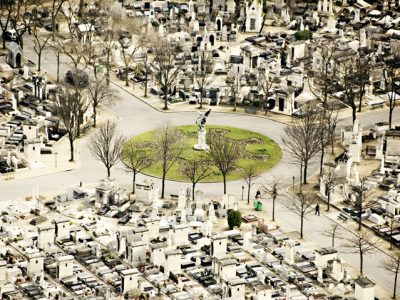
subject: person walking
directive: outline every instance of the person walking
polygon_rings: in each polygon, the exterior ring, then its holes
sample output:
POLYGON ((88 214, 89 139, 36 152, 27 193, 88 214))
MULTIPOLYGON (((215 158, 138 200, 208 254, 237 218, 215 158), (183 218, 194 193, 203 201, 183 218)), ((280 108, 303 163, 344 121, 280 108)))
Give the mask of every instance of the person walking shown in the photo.
POLYGON ((256 193, 256 197, 254 198, 259 199, 261 198, 261 193, 259 189, 258 189, 256 193))
POLYGON ((320 208, 318 203, 315 208, 315 214, 319 216, 320 216, 320 208))

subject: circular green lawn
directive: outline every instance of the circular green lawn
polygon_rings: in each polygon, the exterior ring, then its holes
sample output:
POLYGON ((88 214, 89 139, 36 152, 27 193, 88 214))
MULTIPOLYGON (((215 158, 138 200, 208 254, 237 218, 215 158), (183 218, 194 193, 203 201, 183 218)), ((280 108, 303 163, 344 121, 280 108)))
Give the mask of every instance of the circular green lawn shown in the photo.
MULTIPOLYGON (((243 178, 243 168, 254 164, 257 173, 262 173, 267 171, 276 165, 280 160, 282 156, 282 152, 278 144, 271 139, 261 134, 251 131, 232 127, 211 125, 206 125, 207 132, 214 130, 223 131, 225 137, 242 144, 245 150, 243 157, 236 162, 236 167, 235 171, 228 175, 227 179, 231 181, 243 178)), ((186 125, 174 127, 183 133, 185 137, 184 139, 186 146, 179 161, 173 165, 167 174, 167 179, 171 180, 191 182, 185 176, 180 173, 181 165, 180 161, 185 160, 192 160, 202 156, 207 155, 206 152, 196 150, 192 147, 197 144, 198 134, 198 125, 186 125)), ((130 139, 128 142, 134 142, 146 144, 151 143, 154 139, 156 130, 143 133, 130 139)), ((161 162, 158 162, 141 172, 147 175, 158 177, 162 177, 162 169, 161 162)), ((222 182, 223 179, 218 169, 213 165, 211 175, 201 182, 222 182)))

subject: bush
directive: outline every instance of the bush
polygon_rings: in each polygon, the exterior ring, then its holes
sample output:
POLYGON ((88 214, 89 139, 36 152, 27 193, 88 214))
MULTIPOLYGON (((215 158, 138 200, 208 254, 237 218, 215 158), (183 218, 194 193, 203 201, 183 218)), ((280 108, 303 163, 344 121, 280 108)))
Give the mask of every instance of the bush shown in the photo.
POLYGON ((295 39, 298 40, 307 40, 311 39, 312 35, 312 32, 308 30, 305 30, 301 31, 297 31, 295 34, 295 39))
POLYGON ((227 218, 229 229, 231 230, 235 227, 240 227, 242 221, 241 216, 241 215, 240 211, 230 210, 228 213, 227 218))

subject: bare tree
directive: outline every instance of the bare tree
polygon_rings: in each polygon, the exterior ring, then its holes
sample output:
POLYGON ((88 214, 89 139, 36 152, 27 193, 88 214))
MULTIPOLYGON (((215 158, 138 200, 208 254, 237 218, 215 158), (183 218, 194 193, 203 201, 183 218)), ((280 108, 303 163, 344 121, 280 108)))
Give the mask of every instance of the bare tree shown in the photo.
POLYGON ((32 32, 34 40, 34 50, 37 55, 37 63, 39 73, 41 70, 42 59, 42 55, 44 50, 47 46, 50 38, 52 38, 50 34, 46 33, 46 31, 40 27, 38 21, 37 23, 36 21, 32 27, 32 32))
POLYGON ((357 54, 356 61, 356 75, 354 78, 356 82, 358 90, 358 97, 359 103, 358 108, 358 112, 361 112, 362 108, 362 101, 365 95, 366 87, 369 82, 370 75, 372 67, 372 52, 367 49, 362 48, 360 43, 357 54))
POLYGON ((272 198, 272 221, 275 221, 275 207, 277 197, 280 195, 280 189, 281 189, 280 185, 280 181, 278 180, 274 177, 272 182, 270 183, 272 184, 266 184, 262 186, 262 190, 264 193, 265 194, 270 194, 272 198))
MULTIPOLYGON (((390 236, 394 235, 393 234, 393 232, 399 225, 399 221, 396 219, 395 218, 393 214, 387 213, 387 222, 386 222, 390 229, 390 236)), ((391 238, 389 241, 389 250, 392 250, 393 248, 393 242, 391 238)))
POLYGON ((319 60, 319 64, 317 65, 311 64, 315 67, 309 72, 309 79, 312 78, 314 83, 309 82, 309 86, 312 93, 318 101, 318 102, 322 103, 322 107, 326 107, 328 104, 330 96, 335 92, 335 88, 332 84, 332 80, 335 78, 336 70, 336 66, 333 62, 335 53, 337 49, 336 44, 330 41, 324 41, 318 44, 316 50, 318 54, 319 60))
POLYGON ((289 197, 285 204, 286 207, 291 211, 300 217, 300 237, 302 240, 303 236, 304 219, 313 211, 313 207, 316 202, 315 201, 315 197, 313 194, 309 193, 303 193, 301 192, 292 197, 289 197))
POLYGON ((353 124, 356 119, 357 109, 356 99, 359 99, 358 110, 360 113, 362 105, 362 100, 365 94, 366 86, 369 81, 369 76, 371 69, 371 58, 369 53, 360 48, 357 52, 355 56, 346 58, 346 59, 340 61, 336 61, 339 67, 339 70, 336 75, 341 85, 345 98, 345 102, 350 105, 352 110, 352 114, 353 124))
POLYGON ((319 115, 314 110, 314 109, 307 105, 304 110, 305 114, 303 118, 297 119, 290 125, 285 128, 285 135, 283 138, 283 142, 295 163, 299 164, 300 172, 300 186, 301 188, 302 179, 305 185, 307 182, 307 172, 309 161, 320 152, 320 138, 321 125, 319 115))
POLYGON ((10 20, 9 20, 11 27, 15 30, 16 34, 16 43, 20 45, 22 50, 24 46, 23 39, 23 35, 29 27, 34 18, 33 14, 29 15, 29 12, 34 10, 38 8, 41 4, 42 0, 26 0, 24 1, 13 1, 14 3, 10 20))
POLYGON ((87 49, 91 43, 94 32, 94 26, 90 24, 86 29, 88 32, 82 33, 76 24, 78 13, 79 7, 75 6, 74 0, 65 0, 64 9, 61 9, 63 19, 68 31, 65 36, 64 35, 62 39, 60 35, 54 41, 54 45, 59 48, 62 53, 67 56, 73 65, 73 69, 77 70, 80 68, 85 69, 87 60, 86 61, 86 56, 88 53, 87 49), (82 38, 84 34, 87 38, 86 44, 84 44, 82 38))
POLYGON ((97 109, 100 104, 108 104, 118 99, 116 95, 116 91, 111 88, 107 82, 106 77, 99 78, 99 77, 94 79, 89 82, 88 91, 91 97, 91 103, 93 110, 93 127, 96 127, 97 121, 97 109))
POLYGON ((234 106, 233 111, 236 111, 237 107, 238 93, 239 95, 240 80, 239 76, 235 76, 231 77, 228 77, 226 81, 227 81, 227 83, 229 91, 229 100, 231 103, 232 101, 234 106))
POLYGON ((121 150, 121 160, 127 169, 128 171, 132 172, 133 177, 132 180, 132 193, 135 194, 136 176, 138 174, 153 164, 155 160, 151 152, 143 148, 139 143, 132 141, 128 141, 130 142, 124 144, 121 150))
POLYGON ((326 145, 330 145, 331 147, 331 152, 332 156, 334 153, 334 147, 336 130, 337 126, 340 122, 339 115, 338 116, 339 111, 335 111, 333 103, 329 104, 328 105, 328 106, 324 108, 324 116, 323 121, 325 124, 326 136, 327 140, 326 141, 326 145))
POLYGON ((392 299, 396 299, 397 289, 397 282, 400 269, 400 250, 396 250, 393 254, 388 256, 387 260, 382 261, 382 267, 386 270, 390 272, 394 275, 394 281, 393 294, 392 299))
POLYGON ((357 218, 356 218, 358 225, 358 230, 360 231, 362 227, 362 215, 366 209, 370 208, 376 204, 376 201, 372 201, 375 195, 370 189, 368 182, 367 177, 363 177, 357 185, 350 186, 349 191, 344 191, 345 200, 356 214, 357 218))
POLYGON ((335 239, 337 238, 341 238, 341 228, 339 224, 337 223, 331 223, 329 228, 322 232, 323 235, 328 237, 331 238, 331 247, 335 247, 335 239))
POLYGON ((125 139, 122 135, 118 133, 117 126, 115 123, 112 123, 108 120, 105 124, 100 127, 98 132, 95 133, 90 140, 89 147, 92 153, 97 159, 103 163, 107 170, 107 176, 110 177, 111 175, 111 168, 119 162, 121 150, 124 144, 125 139))
POLYGON ((161 198, 164 198, 165 190, 165 182, 166 176, 168 172, 171 168, 179 159, 183 151, 184 145, 185 144, 184 140, 182 133, 178 130, 172 127, 168 123, 159 128, 157 131, 154 141, 153 148, 156 152, 160 162, 162 166, 162 185, 161 198))
POLYGON ((52 45, 50 48, 56 57, 56 66, 57 64, 56 73, 56 82, 59 83, 60 83, 60 59, 62 52, 60 48, 56 46, 52 45))
POLYGON ((265 115, 267 115, 269 109, 267 104, 268 102, 268 97, 271 96, 273 90, 276 85, 280 83, 280 78, 274 75, 271 75, 269 71, 266 71, 262 70, 259 77, 259 86, 261 89, 264 95, 264 99, 263 104, 265 112, 265 115))
POLYGON ((208 153, 216 167, 219 169, 223 178, 224 194, 226 194, 226 180, 228 174, 235 170, 235 164, 237 160, 241 157, 241 153, 239 145, 234 141, 225 137, 221 132, 210 130, 207 136, 207 142, 210 147, 208 153))
POLYGON ((184 160, 181 165, 180 173, 190 180, 192 184, 192 200, 194 200, 195 191, 195 187, 197 183, 205 179, 211 175, 212 171, 211 167, 210 160, 202 156, 200 158, 192 160, 184 160))
POLYGON ((322 174, 320 182, 321 185, 324 185, 325 195, 327 198, 327 211, 331 210, 330 209, 331 195, 338 183, 339 178, 338 177, 334 169, 329 164, 326 168, 327 170, 322 174))
MULTIPOLYGON (((47 48, 51 37, 53 41, 57 41, 57 47, 63 48, 63 43, 58 39, 56 39, 56 35, 58 38, 62 37, 56 34, 56 33, 58 28, 57 20, 60 15, 65 10, 62 10, 63 4, 73 0, 52 0, 46 3, 41 3, 40 7, 43 9, 49 5, 50 5, 49 13, 51 18, 52 26, 53 33, 52 34, 40 27, 40 23, 36 20, 27 24, 29 30, 32 32, 34 41, 34 50, 38 57, 38 71, 40 71, 41 67, 43 51, 47 48)), ((72 29, 72 25, 71 23, 69 28, 72 29)))
POLYGON ((253 163, 249 165, 242 168, 241 173, 242 176, 244 181, 246 182, 248 191, 247 196, 248 205, 250 202, 250 196, 251 188, 254 183, 254 182, 260 175, 258 171, 256 163, 253 163))
POLYGON ((156 81, 161 88, 164 95, 164 109, 167 110, 168 108, 168 93, 172 86, 176 81, 181 70, 181 66, 176 65, 175 62, 177 54, 175 47, 165 40, 161 40, 154 48, 154 59, 153 64, 155 71, 154 77, 156 81))
POLYGON ((336 92, 334 83, 332 84, 336 77, 337 71, 336 64, 333 63, 337 49, 337 45, 330 41, 324 41, 318 44, 316 51, 318 52, 319 60, 319 64, 313 67, 313 69, 309 71, 309 80, 308 84, 311 92, 314 96, 316 100, 320 103, 323 110, 321 117, 322 120, 325 125, 325 129, 320 131, 321 154, 320 175, 322 172, 322 165, 324 161, 325 147, 326 145, 331 144, 332 148, 331 150, 333 155, 334 149, 334 145, 335 129, 339 120, 338 119, 338 112, 335 112, 334 103, 330 99, 332 94, 336 92))
POLYGON ((157 36, 148 32, 147 27, 146 28, 146 32, 145 30, 146 37, 143 41, 143 45, 141 50, 143 55, 143 60, 144 82, 144 97, 147 97, 149 78, 150 75, 151 77, 151 70, 152 62, 150 58, 149 57, 149 53, 157 44, 157 36))
POLYGON ((380 242, 376 239, 371 237, 367 231, 357 231, 359 232, 352 233, 344 238, 347 241, 342 245, 349 249, 349 253, 356 253, 359 255, 360 263, 360 274, 362 278, 363 276, 364 256, 373 253, 380 242))
POLYGON ((70 147, 70 161, 74 161, 74 141, 79 137, 80 129, 81 124, 79 120, 80 113, 82 106, 86 106, 85 101, 82 97, 77 97, 75 91, 67 87, 61 87, 58 92, 55 100, 52 105, 52 109, 55 115, 57 115, 61 122, 63 127, 66 131, 68 136, 70 147))
POLYGON ((134 18, 129 18, 127 19, 121 20, 121 26, 129 35, 129 37, 122 34, 122 31, 119 32, 118 41, 121 50, 121 54, 125 69, 124 77, 125 81, 125 86, 129 87, 129 69, 132 63, 133 63, 134 57, 143 46, 146 38, 146 34, 143 30, 143 24, 138 19, 134 18), (130 37, 132 37, 131 44, 129 41, 130 37))
POLYGON ((0 27, 2 31, 2 33, 3 49, 7 48, 6 47, 6 32, 9 26, 12 15, 14 11, 15 1, 13 0, 8 0, 4 1, 0 1, 0 27))
POLYGON ((203 99, 206 92, 213 80, 213 78, 211 75, 213 66, 211 57, 203 52, 199 57, 199 65, 195 73, 195 81, 197 84, 199 88, 200 92, 200 99, 199 104, 200 104, 199 108, 201 109, 203 104, 203 99))
POLYGON ((400 78, 400 65, 399 61, 400 53, 397 51, 395 51, 394 55, 389 58, 385 60, 384 73, 385 85, 389 101, 389 119, 388 117, 389 124, 389 128, 392 128, 392 117, 393 111, 396 105, 397 92, 399 91, 400 86, 399 82, 400 78))

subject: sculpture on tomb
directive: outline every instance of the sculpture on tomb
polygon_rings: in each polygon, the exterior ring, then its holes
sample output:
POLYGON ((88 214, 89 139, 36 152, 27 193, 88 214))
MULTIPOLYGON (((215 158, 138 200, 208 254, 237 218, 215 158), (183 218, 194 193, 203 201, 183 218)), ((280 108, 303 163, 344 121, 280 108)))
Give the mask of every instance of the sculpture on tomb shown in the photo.
POLYGON ((209 147, 206 143, 206 131, 205 127, 207 119, 211 111, 211 109, 210 109, 204 113, 200 113, 199 111, 199 116, 196 121, 196 123, 199 127, 198 136, 198 143, 193 147, 197 150, 207 150, 210 148, 209 147))
POLYGON ((204 113, 198 112, 199 113, 199 117, 197 118, 196 123, 199 127, 200 130, 205 130, 205 125, 208 117, 211 111, 211 109, 210 109, 204 113))

